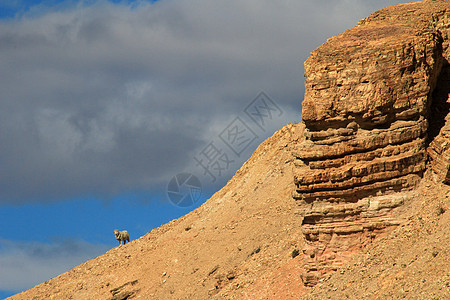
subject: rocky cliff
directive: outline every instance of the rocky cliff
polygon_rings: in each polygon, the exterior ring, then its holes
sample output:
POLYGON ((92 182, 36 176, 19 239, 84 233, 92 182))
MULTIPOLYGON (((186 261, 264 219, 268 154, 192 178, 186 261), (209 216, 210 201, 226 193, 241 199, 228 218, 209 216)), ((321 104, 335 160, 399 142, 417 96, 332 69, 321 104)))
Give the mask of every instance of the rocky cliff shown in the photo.
POLYGON ((445 1, 425 1, 385 8, 360 21, 357 26, 329 40, 313 52, 305 63, 306 87, 301 124, 284 126, 261 145, 224 188, 198 209, 179 219, 171 222, 124 246, 116 247, 108 252, 32 289, 16 295, 12 299, 227 299, 242 298, 246 299, 351 298, 364 299, 404 297, 430 299, 445 299, 450 297, 449 250, 450 148, 449 94, 450 90, 450 5, 445 1))
POLYGON ((341 264, 378 235, 385 233, 401 222, 403 218, 395 215, 395 209, 417 195, 414 191, 429 164, 439 181, 449 182, 450 144, 447 117, 449 109, 448 95, 450 91, 449 62, 450 4, 442 1, 425 1, 382 9, 363 20, 355 27, 329 40, 313 52, 305 63, 306 89, 302 117, 306 127, 306 140, 299 144, 295 152, 297 163, 295 179, 296 189, 294 196, 305 210, 302 227, 308 245, 302 250, 307 261, 303 279, 305 284, 312 287, 322 275, 338 268, 341 264))

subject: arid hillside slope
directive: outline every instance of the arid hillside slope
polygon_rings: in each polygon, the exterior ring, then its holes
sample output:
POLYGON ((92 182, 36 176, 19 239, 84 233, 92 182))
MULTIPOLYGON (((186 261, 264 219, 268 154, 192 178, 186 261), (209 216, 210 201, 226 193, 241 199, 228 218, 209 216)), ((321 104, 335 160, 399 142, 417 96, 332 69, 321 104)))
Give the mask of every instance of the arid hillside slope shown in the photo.
POLYGON ((206 299, 214 296, 218 298, 259 294, 263 296, 274 292, 285 298, 301 294, 304 290, 300 275, 302 266, 291 255, 292 251, 302 247, 301 222, 296 201, 292 198, 293 186, 293 161, 291 146, 296 144, 303 135, 303 125, 288 124, 260 145, 253 155, 241 168, 229 183, 198 209, 183 217, 153 230, 146 235, 123 246, 118 247, 55 278, 11 298, 14 299, 132 299, 206 299))
POLYGON ((305 99, 303 103, 302 124, 288 124, 260 145, 253 155, 227 184, 201 207, 181 218, 173 221, 124 246, 120 246, 53 279, 13 297, 12 299, 272 299, 377 299, 405 297, 411 299, 450 299, 449 260, 450 136, 450 5, 447 1, 424 1, 389 7, 376 12, 347 31, 330 39, 314 51, 305 63, 305 99))

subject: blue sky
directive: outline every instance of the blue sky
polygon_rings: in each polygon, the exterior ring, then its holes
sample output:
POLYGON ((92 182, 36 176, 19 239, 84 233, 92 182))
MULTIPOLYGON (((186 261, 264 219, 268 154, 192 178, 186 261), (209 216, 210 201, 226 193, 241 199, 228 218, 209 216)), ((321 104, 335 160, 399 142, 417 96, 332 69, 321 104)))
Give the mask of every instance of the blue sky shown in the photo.
MULTIPOLYGON (((191 0, 129 1, 0 1, 0 74, 0 236, 0 298, 34 286, 116 246, 113 229, 128 229, 132 240, 196 208, 223 186, 263 140, 286 123, 300 121, 301 101, 303 97, 303 63, 311 51, 330 37, 352 27, 372 11, 401 1, 340 0, 336 1, 262 1, 250 0, 228 1, 191 0), (194 175, 201 184, 201 193, 192 194, 196 203, 188 207, 175 206, 167 194, 168 184, 176 175, 184 172, 194 175)), ((194 185, 181 185, 178 195, 188 195, 194 185)))

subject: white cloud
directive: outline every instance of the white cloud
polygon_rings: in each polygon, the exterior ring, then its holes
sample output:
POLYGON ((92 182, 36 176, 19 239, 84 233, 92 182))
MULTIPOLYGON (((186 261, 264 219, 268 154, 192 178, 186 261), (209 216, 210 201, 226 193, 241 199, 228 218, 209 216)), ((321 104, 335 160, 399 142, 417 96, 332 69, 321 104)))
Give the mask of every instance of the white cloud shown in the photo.
POLYGON ((0 290, 14 291, 19 292, 32 287, 60 274, 69 270, 77 265, 104 253, 111 248, 110 246, 97 244, 93 244, 80 240, 66 240, 57 242, 50 244, 38 242, 22 242, 0 239, 0 290))
POLYGON ((287 111, 297 113, 285 114, 285 123, 300 121, 300 103, 303 97, 303 62, 312 50, 329 37, 355 25, 357 21, 376 9, 397 2, 352 0, 328 1, 262 1, 250 0, 228 1, 186 0, 180 1, 162 0, 152 4, 141 2, 133 7, 101 1, 85 6, 81 4, 67 4, 51 10, 42 5, 20 18, 0 23, 1 74, 0 91, 2 99, 0 103, 0 201, 4 202, 61 199, 88 194, 109 195, 125 189, 154 189, 165 185, 171 177, 191 164, 192 158, 208 141, 211 129, 230 121, 261 91, 265 91, 287 111))

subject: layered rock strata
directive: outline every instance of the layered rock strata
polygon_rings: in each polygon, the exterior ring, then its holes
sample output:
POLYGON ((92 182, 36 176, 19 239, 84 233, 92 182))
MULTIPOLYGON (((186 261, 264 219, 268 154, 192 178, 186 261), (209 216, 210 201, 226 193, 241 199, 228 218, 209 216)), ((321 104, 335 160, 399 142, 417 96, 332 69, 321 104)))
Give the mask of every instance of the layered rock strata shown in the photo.
POLYGON ((445 1, 425 1, 386 8, 359 22, 357 26, 331 39, 314 51, 305 63, 305 98, 303 102, 302 119, 306 126, 305 141, 299 144, 295 154, 297 160, 294 197, 305 210, 302 229, 308 245, 303 250, 306 263, 302 281, 308 286, 313 285, 325 274, 336 269, 346 260, 377 235, 385 233, 401 222, 394 210, 414 195, 414 189, 429 164, 439 181, 450 182, 450 126, 446 118, 449 106, 447 100, 450 89, 449 49, 450 5, 445 1))

